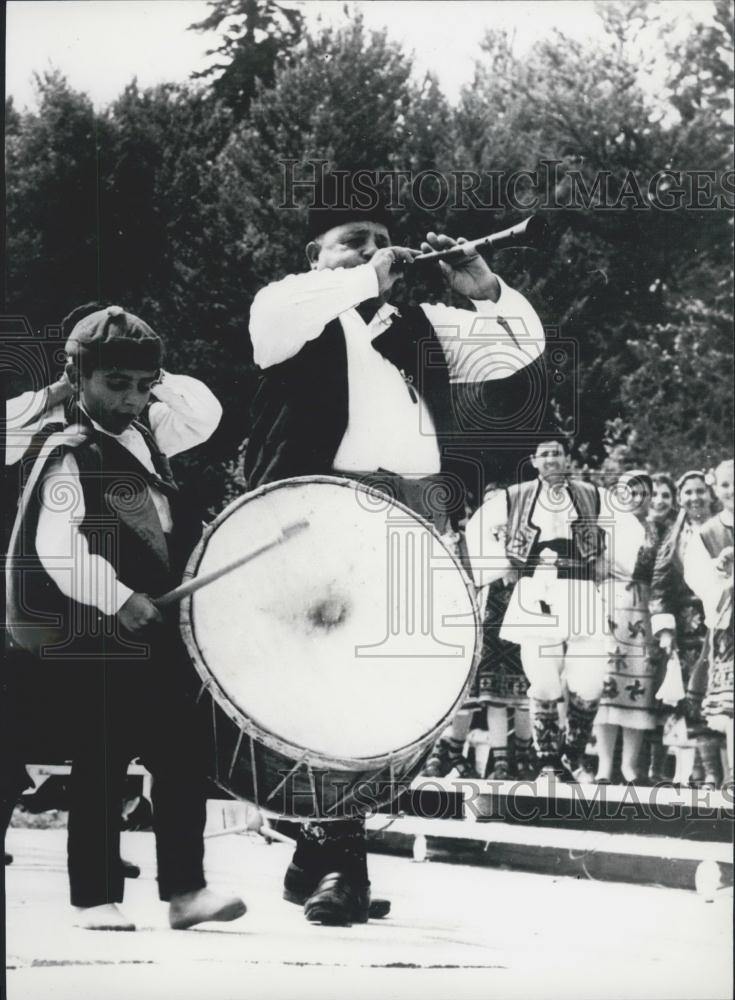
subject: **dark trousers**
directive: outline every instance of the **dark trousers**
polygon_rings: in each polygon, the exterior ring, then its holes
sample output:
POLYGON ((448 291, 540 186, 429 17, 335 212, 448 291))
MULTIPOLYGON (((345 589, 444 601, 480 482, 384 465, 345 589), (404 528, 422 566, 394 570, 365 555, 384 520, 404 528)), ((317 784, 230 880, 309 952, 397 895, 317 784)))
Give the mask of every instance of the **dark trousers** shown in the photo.
POLYGON ((76 730, 76 718, 72 716, 77 703, 73 690, 76 672, 69 676, 63 665, 46 666, 22 650, 9 645, 3 651, 0 675, 0 827, 4 836, 15 808, 22 792, 33 785, 26 770, 26 763, 62 761, 72 756, 71 736, 76 730))
POLYGON ((72 905, 88 907, 123 900, 123 881, 119 856, 122 795, 129 761, 138 756, 151 773, 160 898, 203 888, 203 832, 206 819, 205 755, 192 710, 184 695, 181 680, 185 654, 176 637, 153 645, 150 658, 140 661, 101 661, 55 664, 50 668, 22 658, 7 691, 6 709, 13 713, 15 723, 3 733, 2 810, 6 825, 25 780, 24 761, 72 759, 68 832, 68 865, 72 905))
POLYGON ((68 864, 72 905, 85 907, 123 900, 123 883, 119 860, 120 810, 127 767, 132 758, 138 756, 152 775, 152 800, 160 898, 167 901, 173 895, 202 888, 205 884, 203 869, 203 834, 206 818, 206 780, 202 750, 191 712, 174 677, 177 663, 168 663, 158 651, 150 663, 96 663, 88 672, 90 685, 83 695, 86 720, 81 726, 71 770, 68 842, 68 864))
MULTIPOLYGON (((366 834, 364 819, 357 818, 337 821, 311 821, 302 823, 299 829, 292 863, 307 875, 307 880, 314 884, 325 874, 339 871, 360 886, 368 882, 366 834)), ((399 501, 431 523, 441 533, 449 527, 446 500, 453 496, 442 475, 410 480, 385 470, 376 472, 356 474, 334 473, 347 478, 354 478, 366 486, 386 493, 388 497, 399 501)))

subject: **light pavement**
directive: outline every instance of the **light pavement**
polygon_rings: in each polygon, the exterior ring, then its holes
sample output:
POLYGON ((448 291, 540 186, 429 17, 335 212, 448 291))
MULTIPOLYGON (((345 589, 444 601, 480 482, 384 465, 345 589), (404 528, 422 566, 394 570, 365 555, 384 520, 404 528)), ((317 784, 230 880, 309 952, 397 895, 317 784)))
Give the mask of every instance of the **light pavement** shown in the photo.
POLYGON ((207 873, 212 888, 242 893, 250 912, 232 924, 208 924, 183 933, 168 930, 165 905, 156 900, 153 836, 149 833, 123 833, 123 854, 143 868, 141 879, 127 882, 125 911, 140 927, 136 933, 89 932, 71 927, 65 868, 65 830, 10 829, 6 843, 16 862, 6 870, 8 1000, 258 1000, 508 1000, 557 1000, 731 998, 732 893, 706 904, 695 892, 590 881, 372 855, 371 872, 375 892, 391 896, 394 910, 388 919, 350 928, 325 928, 308 925, 300 909, 280 900, 280 885, 290 848, 249 836, 225 836, 207 842, 207 873))

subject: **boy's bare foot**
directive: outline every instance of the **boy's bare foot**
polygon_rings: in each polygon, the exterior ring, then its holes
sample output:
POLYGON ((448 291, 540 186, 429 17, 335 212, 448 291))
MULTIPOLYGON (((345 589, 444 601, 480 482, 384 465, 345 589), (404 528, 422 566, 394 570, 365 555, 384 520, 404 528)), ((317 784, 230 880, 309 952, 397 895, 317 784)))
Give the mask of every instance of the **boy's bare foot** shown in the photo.
POLYGON ((200 923, 210 921, 232 921, 246 913, 246 904, 237 896, 222 896, 206 888, 194 891, 172 896, 169 907, 169 923, 173 929, 185 929, 200 923))
POLYGON ((120 931, 136 931, 135 925, 129 921, 115 903, 108 903, 90 907, 75 907, 76 912, 74 920, 74 926, 89 930, 120 931))

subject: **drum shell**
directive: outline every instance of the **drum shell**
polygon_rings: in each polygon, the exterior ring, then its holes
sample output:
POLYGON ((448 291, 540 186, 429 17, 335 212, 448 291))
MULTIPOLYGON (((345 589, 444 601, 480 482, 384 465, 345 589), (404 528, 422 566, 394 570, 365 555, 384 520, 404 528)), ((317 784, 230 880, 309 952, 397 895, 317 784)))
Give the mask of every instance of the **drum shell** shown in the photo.
MULTIPOLYGON (((198 646, 192 615, 191 599, 186 599, 181 606, 181 631, 195 669, 195 696, 200 725, 205 732, 208 771, 213 781, 224 790, 279 815, 324 820, 354 817, 387 805, 400 795, 420 771, 436 740, 463 702, 476 670, 479 653, 479 629, 474 601, 469 602, 475 618, 475 641, 473 662, 461 691, 442 717, 419 739, 408 745, 380 755, 358 758, 328 756, 291 743, 260 727, 229 700, 203 658, 198 646)), ((233 502, 210 526, 189 561, 184 579, 195 576, 208 540, 217 527, 240 506, 264 496, 270 491, 298 484, 346 484, 343 480, 331 477, 301 477, 265 486, 233 502)), ((392 501, 437 538, 432 526, 399 503, 392 501)), ((469 594, 473 592, 472 583, 452 556, 469 594)))
POLYGON ((411 748, 410 754, 400 754, 380 765, 357 769, 354 761, 329 768, 317 765, 302 756, 280 752, 263 740, 245 732, 215 701, 209 693, 203 691, 197 706, 200 717, 199 731, 204 731, 207 759, 207 772, 216 785, 230 794, 256 804, 261 808, 281 816, 325 820, 335 820, 365 815, 389 804, 408 788, 411 782, 419 773, 439 733, 411 748))

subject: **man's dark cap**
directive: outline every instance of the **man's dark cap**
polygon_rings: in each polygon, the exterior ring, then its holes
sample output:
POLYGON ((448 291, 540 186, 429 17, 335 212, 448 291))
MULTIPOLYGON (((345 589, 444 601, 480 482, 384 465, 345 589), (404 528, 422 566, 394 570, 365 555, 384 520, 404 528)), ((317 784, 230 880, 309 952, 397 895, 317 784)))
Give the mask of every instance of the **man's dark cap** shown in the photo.
POLYGON ((120 306, 112 305, 88 315, 75 324, 64 347, 69 359, 78 359, 91 362, 94 368, 123 368, 143 370, 156 370, 161 367, 163 359, 163 342, 148 324, 133 314, 125 311, 120 306))
POLYGON ((393 220, 392 213, 386 208, 384 196, 378 187, 370 183, 370 178, 363 173, 360 184, 351 174, 325 174, 316 190, 313 204, 309 208, 307 227, 307 241, 313 240, 334 228, 345 224, 357 222, 372 222, 383 225, 390 230, 393 220))

